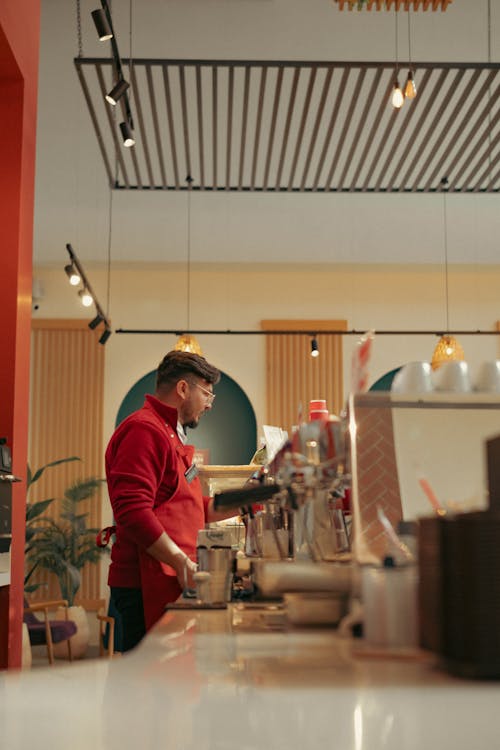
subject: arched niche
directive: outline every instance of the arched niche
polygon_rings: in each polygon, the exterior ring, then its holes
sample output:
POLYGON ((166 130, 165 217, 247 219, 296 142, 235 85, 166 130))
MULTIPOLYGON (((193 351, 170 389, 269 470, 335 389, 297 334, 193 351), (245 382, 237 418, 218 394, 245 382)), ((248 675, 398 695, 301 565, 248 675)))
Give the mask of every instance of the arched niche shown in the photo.
MULTIPOLYGON (((208 450, 209 454, 208 463, 218 465, 239 465, 249 463, 256 449, 257 433, 256 417, 252 405, 242 388, 227 374, 221 372, 221 381, 215 386, 216 399, 210 412, 204 415, 196 429, 188 432, 188 441, 201 450, 208 450)), ((146 394, 154 394, 156 371, 151 371, 138 380, 127 393, 119 408, 116 420, 116 426, 131 413, 142 407, 146 394)))

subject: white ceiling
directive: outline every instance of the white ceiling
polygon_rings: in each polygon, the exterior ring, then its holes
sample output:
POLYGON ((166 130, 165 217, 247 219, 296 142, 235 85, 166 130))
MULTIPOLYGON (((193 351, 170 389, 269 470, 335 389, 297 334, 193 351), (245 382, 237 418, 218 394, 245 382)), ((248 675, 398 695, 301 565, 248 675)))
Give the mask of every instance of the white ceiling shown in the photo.
MULTIPOLYGON (((70 242, 84 263, 106 263, 111 214, 111 257, 113 263, 186 261, 188 194, 173 192, 110 191, 104 166, 73 62, 78 53, 76 3, 65 0, 42 0, 42 16, 37 155, 34 264, 57 264, 66 261, 65 244, 70 242)), ((443 198, 439 195, 221 193, 192 193, 191 198, 191 259, 193 263, 275 262, 312 263, 442 263, 443 253, 443 198)), ((395 55, 395 13, 340 12, 331 0, 113 0, 112 15, 121 56, 143 58, 306 60, 392 60, 395 55)), ((488 61, 488 0, 455 0, 446 13, 420 12, 411 14, 412 58, 424 62, 488 61)), ((447 196, 449 263, 497 263, 500 228, 499 195, 451 195, 447 196)), ((98 42, 89 12, 100 5, 99 0, 81 0, 82 42, 84 57, 107 55, 109 48, 98 42)), ((491 61, 500 61, 500 0, 491 0, 491 61)), ((400 13, 398 22, 400 59, 408 59, 407 13, 400 13)))

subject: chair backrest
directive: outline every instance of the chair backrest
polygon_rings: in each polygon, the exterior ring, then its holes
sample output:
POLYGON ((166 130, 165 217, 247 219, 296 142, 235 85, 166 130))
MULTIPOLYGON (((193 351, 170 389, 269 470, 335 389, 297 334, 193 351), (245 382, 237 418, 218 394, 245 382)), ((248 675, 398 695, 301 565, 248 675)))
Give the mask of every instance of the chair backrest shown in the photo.
MULTIPOLYGON (((23 616, 23 622, 28 625, 36 625, 40 623, 40 621, 33 612, 25 612, 23 616)), ((30 607, 29 603, 25 597, 24 599, 24 608, 26 609, 30 607)))

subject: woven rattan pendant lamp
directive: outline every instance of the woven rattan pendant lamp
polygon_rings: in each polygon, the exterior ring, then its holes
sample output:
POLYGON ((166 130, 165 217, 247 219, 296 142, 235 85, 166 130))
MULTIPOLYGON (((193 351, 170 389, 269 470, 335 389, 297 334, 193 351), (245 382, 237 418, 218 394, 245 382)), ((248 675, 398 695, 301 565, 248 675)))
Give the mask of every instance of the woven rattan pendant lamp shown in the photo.
MULTIPOLYGON (((444 333, 440 338, 433 352, 431 363, 432 369, 436 369, 446 362, 451 361, 462 361, 465 359, 464 350, 456 338, 448 333, 444 333)), ((448 180, 445 176, 441 181, 441 185, 443 196, 443 214, 444 236, 444 259, 445 283, 446 323, 446 330, 449 331, 449 305, 448 282, 448 250, 447 227, 447 194, 448 180)))

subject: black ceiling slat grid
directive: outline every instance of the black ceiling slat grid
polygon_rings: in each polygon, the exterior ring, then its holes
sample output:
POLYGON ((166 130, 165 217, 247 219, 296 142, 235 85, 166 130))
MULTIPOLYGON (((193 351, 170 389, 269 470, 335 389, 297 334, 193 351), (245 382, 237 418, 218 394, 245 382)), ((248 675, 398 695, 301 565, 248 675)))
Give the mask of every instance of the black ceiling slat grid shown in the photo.
POLYGON ((304 168, 299 190, 304 190, 311 163, 312 155, 315 148, 318 136, 320 124, 321 123, 334 70, 334 66, 329 66, 327 70, 323 85, 321 96, 318 107, 310 141, 308 150, 305 161, 304 168))
MULTIPOLYGON (((421 140, 424 144, 428 144, 435 133, 437 133, 439 125, 452 94, 458 86, 464 74, 464 70, 458 70, 452 81, 448 83, 448 91, 441 93, 442 86, 439 87, 439 94, 441 98, 441 104, 430 123, 428 123, 426 132, 421 135, 421 140)), ((405 187, 410 179, 422 156, 417 152, 408 167, 406 172, 403 177, 402 183, 405 187)), ((431 99, 434 99, 434 92, 431 92, 431 99)), ((438 92, 435 91, 437 101, 438 92)))
POLYGON ((108 86, 103 82, 114 77, 110 58, 76 58, 75 64, 109 182, 116 189, 186 189, 180 168, 174 135, 183 131, 186 177, 200 157, 200 183, 192 189, 211 190, 318 192, 436 192, 437 182, 445 172, 450 180, 449 192, 499 192, 496 175, 500 154, 493 151, 492 122, 497 123, 495 95, 484 98, 500 69, 500 63, 415 63, 414 68, 423 73, 414 102, 406 102, 396 117, 379 84, 394 73, 393 62, 272 61, 214 60, 134 60, 131 76, 134 120, 138 123, 135 148, 123 151, 117 120, 103 99, 108 86), (157 81, 153 67, 162 67, 168 117, 160 117, 157 81), (489 119, 489 135, 484 134, 484 121, 475 133, 470 124, 480 110, 489 119), (168 71, 177 65, 179 73, 179 88, 168 90, 168 71), (218 85, 218 73, 223 67, 228 73, 227 99, 218 85), (212 128, 207 117, 210 107, 203 100, 208 80, 212 90, 212 128), (235 126, 242 134, 238 149, 233 153, 232 142, 235 126), (272 68, 277 72, 274 92, 269 84, 268 71, 272 68), (218 163, 218 147, 225 146, 226 163, 218 163), (227 133, 223 133, 218 125, 227 112, 227 133), (147 107, 140 94, 145 85, 150 98, 147 107), (442 89, 448 72, 453 71, 453 83, 442 89), (85 76, 87 66, 94 66, 96 78, 85 76), (225 184, 217 182, 221 166, 225 173, 225 184), (197 132, 194 153, 188 139, 197 132), (211 69, 212 76, 204 77, 201 65, 211 69), (113 178, 112 162, 117 161, 119 173, 113 178), (211 162, 213 174, 210 180, 206 168, 211 162), (238 68, 245 71, 244 78, 234 74, 238 68), (310 70, 306 83, 300 72, 310 70), (175 185, 169 184, 168 175, 174 175, 175 185), (320 87, 319 70, 325 71, 320 87), (137 184, 131 184, 130 169, 137 184))
MULTIPOLYGON (((423 111, 419 112, 420 116, 412 131, 409 135, 407 146, 389 180, 389 184, 393 186, 396 178, 407 161, 411 152, 415 147, 417 138, 421 132, 424 125, 433 107, 433 92, 437 89, 439 90, 445 79, 448 73, 447 69, 441 71, 437 83, 432 86, 423 111)), ((430 85, 433 82, 429 81, 430 85)))
POLYGON ((318 186, 326 155, 332 136, 340 109, 349 76, 349 69, 345 68, 342 75, 341 81, 332 110, 330 119, 319 160, 313 183, 313 190, 316 190, 318 186))
POLYGON ((366 67, 362 67, 358 72, 353 95, 341 133, 329 171, 325 183, 325 190, 329 190, 331 186, 332 180, 339 161, 347 134, 350 128, 355 109, 360 99, 360 94, 361 90, 367 70, 366 67))
POLYGON ((258 102, 258 106, 254 140, 252 166, 250 187, 253 191, 255 187, 255 182, 257 167, 262 122, 263 108, 265 95, 267 76, 267 68, 262 66, 260 80, 258 102))
MULTIPOLYGON (((359 119, 358 125, 355 131, 350 149, 346 158, 344 168, 339 179, 338 185, 341 189, 344 184, 349 169, 353 161, 354 155, 361 142, 361 137, 365 129, 369 111, 373 106, 375 99, 375 93, 378 88, 383 69, 378 69, 374 75, 370 89, 366 98, 365 105, 359 119)), ((362 170, 364 161, 360 161, 359 170, 362 170)))
POLYGON ((202 189, 206 188, 205 187, 204 149, 203 126, 203 114, 202 93, 201 70, 200 66, 196 66, 196 94, 198 123, 198 142, 199 154, 200 174, 200 178, 199 182, 202 189))
MULTIPOLYGON (((179 78, 181 105, 182 121, 184 140, 185 162, 185 178, 192 177, 190 145, 188 120, 187 99, 185 73, 185 66, 180 64, 178 68, 179 78)), ((185 183, 188 183, 187 178, 185 183)))
POLYGON ((229 191, 230 185, 230 177, 231 173, 230 169, 231 161, 232 134, 233 114, 234 81, 234 69, 231 65, 228 72, 228 96, 227 119, 227 133, 226 156, 226 180, 225 189, 229 191))
POLYGON ((133 66, 130 75, 130 82, 133 96, 132 96, 131 100, 134 106, 134 111, 136 114, 136 119, 139 123, 139 129, 141 134, 140 143, 144 151, 144 156, 146 163, 146 167, 150 185, 155 187, 155 180, 153 173, 147 138, 147 133, 144 120, 140 95, 140 90, 137 84, 137 79, 135 69, 133 66))
POLYGON ((174 177, 176 189, 180 189, 180 185, 177 152, 175 130, 173 117, 173 113, 171 91, 168 68, 165 64, 162 68, 167 119, 169 128, 169 137, 171 148, 174 177))
POLYGON ((423 188, 428 189, 434 182, 444 174, 443 167, 456 142, 473 112, 476 110, 478 103, 484 92, 484 87, 487 83, 488 79, 467 108, 460 121, 458 119, 460 112, 463 112, 467 102, 473 92, 474 87, 481 75, 481 71, 475 70, 467 87, 456 106, 445 127, 446 130, 450 124, 450 136, 448 145, 435 165, 433 170, 423 188), (454 124, 454 132, 451 134, 451 125, 454 124))
MULTIPOLYGON (((476 144, 472 148, 472 144, 466 159, 458 171, 450 182, 450 189, 454 190, 464 174, 471 165, 476 157, 478 152, 485 141, 488 137, 488 130, 476 141, 476 144)), ((482 112, 478 114, 474 122, 471 126, 471 132, 476 133, 484 119, 487 108, 483 108, 482 112)), ((465 155, 463 151, 459 151, 456 156, 453 163, 453 170, 463 156, 465 155)), ((500 114, 498 111, 497 113, 491 122, 491 127, 493 127, 497 124, 500 114)), ((500 91, 500 87, 497 87, 497 92, 500 91)))
POLYGON ((269 174, 275 135, 277 118, 281 96, 284 68, 281 66, 278 70, 274 95, 273 108, 269 133, 268 146, 266 154, 265 172, 263 182, 263 189, 267 190, 268 186, 269 174))
MULTIPOLYGON (((132 166, 135 174, 136 184, 136 188, 143 190, 143 184, 141 176, 137 153, 139 151, 135 148, 127 148, 126 151, 127 156, 129 156, 132 162, 132 166)), ((116 106, 120 107, 121 113, 121 117, 122 121, 127 121, 127 107, 126 102, 123 96, 119 101, 116 106)), ((115 122, 116 125, 116 119, 115 122)))
POLYGON ((318 69, 315 67, 310 69, 309 79, 300 122, 291 166, 287 188, 288 192, 292 189, 300 150, 302 145, 306 122, 309 112, 311 99, 318 69))
MULTIPOLYGON (((106 115, 114 144, 116 159, 121 170, 124 182, 127 188, 130 187, 130 184, 124 160, 122 154, 122 148, 116 133, 114 118, 116 110, 106 105, 105 109, 106 115)), ((107 92, 107 88, 105 84, 103 74, 101 68, 96 67, 96 71, 102 100, 105 101, 105 96, 107 92)))
MULTIPOLYGON (((402 142, 405 134, 409 129, 412 121, 418 112, 418 108, 411 106, 411 107, 405 118, 400 121, 399 128, 394 136, 394 141, 398 143, 402 142)), ((388 153, 377 180, 375 184, 375 191, 379 191, 386 176, 391 164, 397 153, 397 149, 390 149, 388 153)), ((423 97, 432 74, 432 70, 427 68, 422 79, 419 83, 419 96, 423 97)), ((412 141, 412 134, 407 139, 407 153, 411 149, 412 141)), ((390 192, 393 188, 393 182, 389 181, 386 185, 386 189, 390 192)), ((380 120, 383 108, 383 102, 381 102, 381 107, 379 115, 380 120)), ((374 128, 377 128, 377 122, 374 122, 374 128)), ((401 157, 400 164, 405 163, 401 157)))
POLYGON ((218 119, 217 115, 218 109, 218 84, 217 69, 216 65, 211 67, 212 73, 212 151, 213 159, 212 157, 213 171, 213 184, 218 185, 218 168, 217 164, 218 150, 218 119))
MULTIPOLYGON (((392 89, 392 74, 389 82, 381 80, 377 89, 377 98, 379 102, 378 108, 372 122, 371 128, 367 135, 365 146, 363 150, 357 167, 353 175, 349 189, 350 193, 355 191, 362 172, 366 165, 366 173, 361 189, 364 192, 368 191, 371 174, 368 164, 368 156, 371 150, 375 148, 377 141, 377 134, 380 128, 382 120, 387 111, 387 101, 392 89), (380 95, 378 93, 381 87, 383 89, 380 95)), ((373 171, 379 160, 385 144, 384 140, 385 134, 392 128, 395 117, 395 113, 391 113, 391 116, 386 126, 386 130, 379 143, 378 149, 375 149, 375 154, 370 163, 373 167, 373 171)), ((381 182, 385 174, 386 170, 387 158, 378 181, 381 182)), ((392 158, 395 150, 391 149, 388 156, 392 158)), ((411 109, 409 114, 405 121, 411 118, 412 112, 411 109)), ((375 104, 375 95, 373 98, 373 104, 375 104)), ((385 71, 382 69, 382 75, 385 71)), ((400 126, 400 133, 402 129, 400 126)))
POLYGON ((382 120, 387 111, 387 106, 393 85, 392 72, 386 81, 384 94, 381 98, 380 104, 374 124, 375 132, 373 138, 374 148, 378 139, 378 146, 368 166, 367 164, 367 170, 362 188, 364 193, 370 189, 370 182, 380 160, 383 152, 387 146, 389 139, 389 134, 395 126, 397 119, 400 112, 392 107, 384 132, 376 138, 376 134, 380 131, 382 120))
POLYGON ((280 153, 279 162, 275 184, 275 189, 278 190, 281 188, 281 178, 284 164, 285 154, 287 149, 291 123, 295 106, 296 96, 301 69, 297 66, 294 71, 290 97, 287 112, 281 150, 280 153))
POLYGON ((146 77, 148 89, 149 99, 153 121, 156 147, 158 157, 160 173, 163 187, 167 188, 167 177, 165 169, 165 164, 161 140, 158 116, 158 109, 156 103, 156 98, 154 94, 154 89, 151 65, 146 66, 146 77))
MULTIPOLYGON (((494 119, 488 125, 480 140, 481 148, 487 140, 487 144, 483 154, 483 155, 474 166, 474 174, 477 176, 478 171, 482 168, 483 164, 485 164, 484 170, 472 185, 472 192, 478 192, 480 184, 488 178, 488 172, 491 173, 492 167, 491 154, 493 150, 498 144, 500 140, 500 134, 497 134, 494 140, 491 140, 490 135, 490 128, 493 128, 498 122, 500 118, 500 112, 498 112, 494 119)), ((473 175, 471 169, 470 177, 471 181, 473 175)))
POLYGON ((247 130, 248 112, 250 77, 251 70, 250 66, 246 66, 245 69, 244 82, 243 107, 241 128, 240 151, 238 177, 238 190, 241 190, 243 185, 243 177, 245 154, 247 130))

